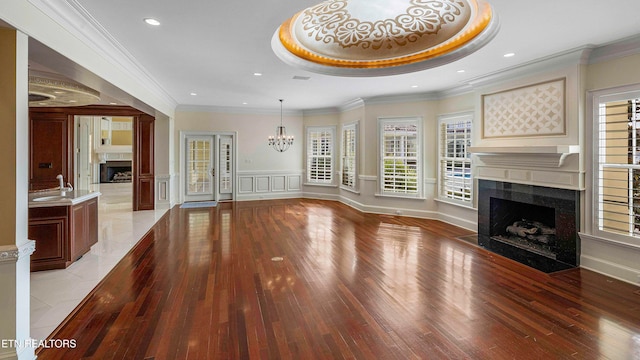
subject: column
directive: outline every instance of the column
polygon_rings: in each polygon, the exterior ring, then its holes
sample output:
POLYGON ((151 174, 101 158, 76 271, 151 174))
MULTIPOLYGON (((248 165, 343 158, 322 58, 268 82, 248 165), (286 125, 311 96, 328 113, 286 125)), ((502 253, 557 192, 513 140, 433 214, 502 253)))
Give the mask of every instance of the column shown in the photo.
POLYGON ((0 168, 2 172, 0 179, 0 187, 3 199, 0 205, 0 320, 0 359, 35 359, 34 350, 32 346, 21 347, 15 345, 26 344, 30 337, 30 263, 29 259, 35 248, 34 242, 28 240, 28 155, 29 151, 28 120, 28 36, 13 29, 0 28, 0 129, 0 168))

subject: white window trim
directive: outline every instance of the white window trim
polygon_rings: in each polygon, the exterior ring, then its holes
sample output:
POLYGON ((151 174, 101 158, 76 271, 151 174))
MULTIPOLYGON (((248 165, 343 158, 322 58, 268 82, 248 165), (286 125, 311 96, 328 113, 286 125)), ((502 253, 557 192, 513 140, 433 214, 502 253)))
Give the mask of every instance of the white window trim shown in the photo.
POLYGON ((424 200, 424 184, 423 143, 423 120, 421 116, 411 116, 409 117, 382 117, 378 118, 378 125, 377 129, 378 133, 378 183, 376 196, 381 197, 406 198, 411 199, 419 199, 424 200), (383 158, 384 146, 384 135, 383 126, 388 123, 415 123, 417 130, 417 144, 416 148, 417 154, 417 193, 412 194, 389 192, 383 190, 384 174, 383 158))
POLYGON ((601 230, 599 228, 599 213, 600 209, 599 196, 599 189, 600 185, 599 178, 599 128, 600 104, 634 98, 640 98, 640 85, 630 85, 615 88, 600 90, 588 93, 588 99, 587 108, 592 110, 589 112, 589 119, 592 125, 587 127, 588 130, 586 156, 591 156, 591 161, 585 161, 588 165, 587 172, 591 174, 587 181, 586 188, 592 190, 587 192, 587 196, 585 209, 591 209, 591 211, 586 213, 587 220, 585 226, 585 232, 601 239, 637 247, 640 242, 638 237, 601 230))
POLYGON ((470 111, 460 113, 440 115, 438 116, 437 139, 437 147, 438 151, 437 156, 437 191, 438 195, 437 200, 439 201, 461 206, 473 208, 475 192, 474 190, 475 178, 473 174, 473 163, 470 157, 468 161, 471 165, 471 192, 469 200, 454 199, 449 197, 443 193, 444 184, 442 183, 443 179, 442 168, 443 154, 442 152, 444 144, 442 143, 441 128, 442 124, 455 123, 462 121, 467 121, 471 122, 471 140, 473 140, 474 113, 470 111))
POLYGON ((336 160, 336 126, 307 126, 305 129, 305 181, 304 185, 315 186, 336 187, 335 180, 336 182, 336 166, 335 168, 336 160), (310 174, 309 171, 309 136, 312 131, 314 132, 327 131, 331 134, 331 177, 330 182, 313 180, 309 179, 310 174))
POLYGON ((359 187, 359 174, 358 170, 359 158, 359 121, 348 123, 342 125, 341 135, 340 142, 340 164, 339 179, 340 189, 356 193, 359 193, 358 189, 359 187), (344 134, 346 130, 354 130, 354 143, 355 148, 354 161, 355 164, 354 169, 354 181, 353 186, 347 186, 342 183, 342 177, 343 175, 342 170, 344 167, 344 134))

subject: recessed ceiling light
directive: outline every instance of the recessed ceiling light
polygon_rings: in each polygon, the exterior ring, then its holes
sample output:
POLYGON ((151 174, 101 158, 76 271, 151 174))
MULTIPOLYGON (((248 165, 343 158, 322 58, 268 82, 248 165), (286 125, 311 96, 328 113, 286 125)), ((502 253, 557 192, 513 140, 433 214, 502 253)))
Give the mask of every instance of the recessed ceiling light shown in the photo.
POLYGON ((459 70, 458 69, 457 73, 465 73, 465 70, 463 69, 459 70))
POLYGON ((242 102, 243 105, 248 105, 248 102, 242 102))
POLYGON ((66 92, 62 91, 54 91, 55 94, 63 94, 66 92))
POLYGON ((515 53, 512 52, 504 54, 504 57, 507 58, 515 56, 515 53))
POLYGON ((418 88, 418 85, 412 85, 411 88, 418 88))
POLYGON ((157 19, 151 18, 146 18, 144 19, 145 23, 146 23, 153 26, 159 26, 160 24, 160 23, 157 19))
POLYGON ((115 102, 111 102, 108 104, 113 105, 117 105, 117 103, 115 102))
POLYGON ((190 95, 193 96, 197 96, 197 93, 193 92, 191 92, 190 95))
POLYGON ((254 72, 253 75, 256 76, 262 76, 263 74, 259 72, 254 72))
POLYGON ((74 100, 69 100, 69 103, 75 103, 78 101, 74 100))

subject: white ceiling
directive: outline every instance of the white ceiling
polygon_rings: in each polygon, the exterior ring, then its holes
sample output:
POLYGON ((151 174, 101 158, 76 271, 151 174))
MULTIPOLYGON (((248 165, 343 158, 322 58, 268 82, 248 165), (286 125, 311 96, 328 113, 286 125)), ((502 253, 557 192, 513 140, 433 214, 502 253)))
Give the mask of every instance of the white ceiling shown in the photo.
MULTIPOLYGON (((537 0, 533 1, 489 0, 500 21, 499 33, 492 42, 472 55, 447 65, 410 74, 367 78, 340 77, 316 74, 293 68, 280 61, 271 50, 271 39, 278 26, 293 14, 320 1, 316 0, 284 1, 280 0, 240 1, 187 0, 65 0, 81 6, 111 35, 179 105, 188 105, 258 109, 279 109, 279 98, 285 99, 285 108, 304 110, 337 107, 359 98, 430 93, 463 87, 472 79, 586 45, 601 45, 640 34, 640 19, 638 15, 638 0, 597 1, 593 0, 537 0), (162 26, 152 27, 142 21, 149 16, 158 19, 162 26), (293 80, 294 76, 309 76, 310 80, 293 80), (515 57, 503 58, 506 52, 516 52, 515 57), (253 76, 254 71, 262 73, 260 77, 253 76)), ((48 58, 32 54, 33 60, 46 69, 48 58)))

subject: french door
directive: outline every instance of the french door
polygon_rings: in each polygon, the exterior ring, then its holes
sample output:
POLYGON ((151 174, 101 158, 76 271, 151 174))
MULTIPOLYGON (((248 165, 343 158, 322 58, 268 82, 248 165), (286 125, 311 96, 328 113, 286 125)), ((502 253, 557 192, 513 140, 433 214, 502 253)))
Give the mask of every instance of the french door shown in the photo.
POLYGON ((184 175, 185 179, 184 188, 184 202, 194 201, 233 200, 234 149, 233 144, 234 136, 227 134, 186 134, 184 138, 184 175))

